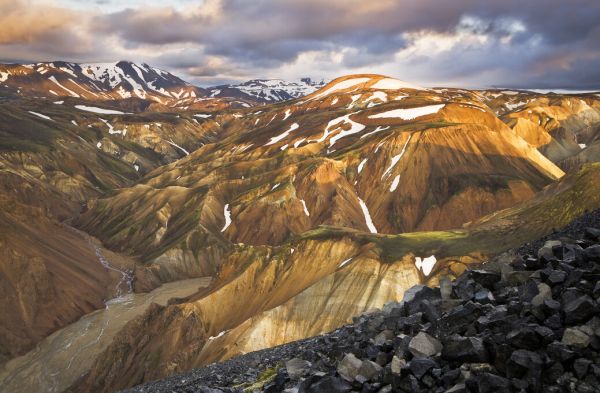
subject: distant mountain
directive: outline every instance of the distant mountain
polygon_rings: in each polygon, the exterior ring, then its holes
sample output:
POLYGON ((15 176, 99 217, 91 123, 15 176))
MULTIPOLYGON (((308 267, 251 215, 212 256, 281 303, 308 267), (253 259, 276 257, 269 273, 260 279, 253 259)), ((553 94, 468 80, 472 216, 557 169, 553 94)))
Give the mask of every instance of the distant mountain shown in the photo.
POLYGON ((204 90, 188 83, 168 72, 150 66, 146 64, 138 64, 126 61, 121 61, 114 63, 94 63, 80 64, 59 61, 48 63, 20 64, 0 64, 0 91, 26 95, 66 97, 71 97, 92 100, 109 100, 135 97, 165 104, 183 100, 193 101, 197 98, 205 96, 204 90))
POLYGON ((242 99, 246 99, 255 100, 262 103, 271 103, 289 100, 302 97, 312 93, 326 84, 324 80, 318 82, 314 81, 309 78, 303 78, 298 81, 286 81, 279 79, 256 79, 235 85, 223 85, 207 88, 209 97, 236 97, 242 99))

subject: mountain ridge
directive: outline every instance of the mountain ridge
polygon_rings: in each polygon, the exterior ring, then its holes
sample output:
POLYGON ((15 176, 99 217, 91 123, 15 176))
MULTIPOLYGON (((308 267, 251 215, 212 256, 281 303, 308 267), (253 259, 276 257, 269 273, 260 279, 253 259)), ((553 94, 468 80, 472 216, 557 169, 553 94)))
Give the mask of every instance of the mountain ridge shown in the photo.
MULTIPOLYGON (((383 75, 359 74, 339 77, 303 97, 265 105, 251 99, 195 97, 193 106, 174 96, 168 106, 136 96, 97 99, 70 96, 42 98, 31 90, 0 102, 0 197, 23 208, 0 210, 4 222, 28 222, 38 230, 14 224, 13 233, 0 239, 15 245, 6 259, 15 266, 33 255, 49 294, 63 289, 95 309, 122 286, 125 271, 134 293, 147 291, 169 282, 204 277, 211 285, 166 307, 154 307, 100 349, 106 351, 72 375, 87 373, 78 390, 111 390, 245 352, 316 334, 343 324, 349 317, 399 296, 414 283, 435 284, 443 274, 454 276, 526 235, 551 231, 552 220, 568 220, 585 209, 598 206, 597 165, 585 164, 595 159, 600 108, 597 96, 546 96, 535 93, 426 88, 383 75), (58 239, 68 237, 90 270, 78 277, 76 269, 14 240, 20 235, 42 245, 48 240, 53 253, 65 252, 58 239), (67 270, 63 276, 82 278, 65 282, 43 278, 56 274, 57 266, 67 270), (66 219, 81 232, 65 228, 46 235, 66 219), (558 165, 566 159, 574 161, 562 170, 558 165), (523 225, 513 235, 504 230, 523 225), (24 214, 30 205, 37 214, 24 214), (167 329, 186 334, 164 334, 167 329), (583 197, 579 205, 568 202, 583 197)), ((47 333, 53 314, 71 314, 53 326, 57 328, 90 310, 63 298, 47 305, 33 295, 28 286, 11 270, 0 272, 0 282, 23 302, 45 308, 47 315, 33 325, 28 309, 22 314, 29 330, 15 330, 17 315, 4 326, 2 355, 9 359, 28 350, 47 333)), ((127 79, 98 69, 93 82, 114 91, 127 79)), ((36 362, 28 364, 31 351, 18 358, 26 363, 22 376, 35 370, 36 362)), ((54 72, 71 75, 56 64, 41 76, 54 72)), ((74 381, 58 380, 45 376, 64 387, 74 381)), ((16 377, 12 386, 29 387, 16 377)), ((126 76, 136 72, 133 67, 121 72, 126 76)))

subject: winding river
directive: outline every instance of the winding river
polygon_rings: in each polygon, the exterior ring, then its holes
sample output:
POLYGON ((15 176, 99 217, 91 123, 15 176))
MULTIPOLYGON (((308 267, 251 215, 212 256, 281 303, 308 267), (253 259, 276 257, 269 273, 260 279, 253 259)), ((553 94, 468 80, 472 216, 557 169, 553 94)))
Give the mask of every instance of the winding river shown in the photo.
POLYGON ((185 297, 210 284, 210 277, 192 279, 165 284, 149 293, 128 293, 107 302, 105 308, 86 315, 76 322, 57 331, 40 342, 36 348, 24 355, 6 362, 0 370, 0 392, 13 393, 62 392, 90 369, 95 359, 110 343, 118 331, 129 321, 144 312, 151 303, 166 304, 169 299, 176 297, 185 297))

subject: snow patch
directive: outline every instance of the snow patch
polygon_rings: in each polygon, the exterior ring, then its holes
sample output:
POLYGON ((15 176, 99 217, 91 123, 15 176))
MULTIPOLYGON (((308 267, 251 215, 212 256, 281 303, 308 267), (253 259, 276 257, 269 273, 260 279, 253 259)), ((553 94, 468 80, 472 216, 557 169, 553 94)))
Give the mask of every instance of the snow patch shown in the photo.
POLYGON ((346 265, 351 262, 353 258, 349 258, 347 259, 343 261, 342 261, 338 267, 339 268, 340 268, 346 265))
POLYGON ((51 82, 55 83, 56 85, 60 87, 64 90, 68 92, 71 96, 79 98, 81 97, 78 94, 59 83, 55 77, 56 76, 52 76, 48 78, 51 82))
POLYGON ((195 114, 194 117, 203 118, 209 118, 213 115, 209 114, 195 114))
POLYGON ((366 224, 368 228, 371 233, 377 233, 377 230, 372 220, 367 206, 363 200, 359 197, 358 196, 358 200, 365 219, 366 224))
POLYGON ((585 144, 580 143, 581 144, 578 144, 581 149, 584 149, 588 146, 585 144))
POLYGON ((506 103, 504 104, 507 109, 511 111, 524 105, 528 103, 528 101, 520 101, 516 103, 506 103))
POLYGON ((399 118, 403 120, 411 120, 423 116, 431 114, 436 113, 446 105, 444 104, 437 105, 432 105, 421 107, 402 109, 397 109, 384 112, 369 116, 369 118, 399 118))
POLYGON ((32 111, 27 111, 30 113, 36 116, 46 120, 54 121, 54 120, 50 118, 50 117, 40 113, 32 111))
POLYGON ((298 148, 299 145, 303 143, 306 139, 307 138, 301 138, 301 139, 297 141, 293 144, 294 148, 298 148))
POLYGON ((392 192, 396 190, 399 183, 400 177, 400 175, 396 175, 390 187, 390 192, 392 192))
POLYGON ((231 213, 229 209, 229 204, 225 204, 224 209, 224 214, 225 222, 224 226, 221 230, 220 232, 224 232, 230 225, 232 222, 231 217, 231 213))
POLYGON ((60 105, 61 105, 65 102, 63 101, 56 101, 54 102, 53 103, 53 104, 60 105))
POLYGON ((383 78, 375 83, 369 88, 374 89, 393 90, 404 89, 427 90, 420 86, 409 83, 398 79, 392 78, 383 78))
POLYGON ((287 137, 291 132, 299 128, 299 124, 297 123, 293 123, 288 130, 287 130, 281 134, 275 137, 272 137, 271 139, 265 146, 271 145, 278 142, 283 139, 287 137))
POLYGON ((190 154, 187 150, 173 142, 173 141, 170 140, 166 142, 168 143, 184 152, 186 155, 190 155, 190 154))
POLYGON ((407 146, 411 139, 412 138, 412 134, 410 134, 402 149, 400 153, 392 158, 392 161, 390 165, 382 175, 382 180, 387 174, 389 177, 389 174, 405 153, 407 146))
POLYGON ((224 330, 226 331, 222 331, 216 336, 211 336, 207 339, 209 340, 213 340, 221 337, 226 333, 227 333, 228 330, 224 330))
POLYGON ((361 136, 360 139, 362 139, 368 136, 379 132, 382 131, 386 130, 390 128, 390 126, 378 126, 376 129, 361 136))
POLYGON ((358 84, 364 83, 370 80, 370 78, 352 78, 337 83, 312 97, 311 99, 317 99, 330 94, 335 91, 347 89, 352 87, 358 84))
POLYGON ((359 164, 357 169, 357 173, 360 173, 362 170, 368 159, 369 158, 366 158, 362 160, 359 164))
POLYGON ((353 107, 356 102, 362 95, 363 94, 359 94, 355 95, 352 95, 351 98, 352 101, 351 102, 348 106, 347 108, 349 109, 353 107))
POLYGON ((101 114, 116 114, 114 115, 123 114, 130 114, 132 113, 127 113, 120 111, 101 108, 91 106, 81 105, 75 105, 75 108, 84 111, 101 114))
POLYGON ((432 256, 424 258, 418 257, 415 258, 415 264, 418 269, 419 269, 427 276, 430 274, 437 261, 435 255, 430 255, 432 256))
POLYGON ((285 121, 291 114, 291 110, 289 109, 288 108, 285 112, 285 117, 284 115, 283 121, 285 121))
POLYGON ((349 135, 360 132, 366 128, 366 126, 360 123, 355 122, 350 119, 350 116, 355 114, 359 112, 354 112, 349 114, 336 118, 328 122, 324 132, 323 136, 316 141, 319 142, 323 142, 331 133, 340 129, 347 122, 351 124, 351 128, 348 130, 343 130, 333 137, 331 138, 329 147, 331 147, 335 144, 337 140, 349 135))
POLYGON ((474 105, 462 105, 462 104, 459 106, 472 109, 476 109, 480 111, 485 113, 486 111, 484 109, 474 105))
POLYGON ((310 214, 307 208, 306 202, 302 199, 300 200, 303 206, 303 209, 306 216, 310 216, 310 214))

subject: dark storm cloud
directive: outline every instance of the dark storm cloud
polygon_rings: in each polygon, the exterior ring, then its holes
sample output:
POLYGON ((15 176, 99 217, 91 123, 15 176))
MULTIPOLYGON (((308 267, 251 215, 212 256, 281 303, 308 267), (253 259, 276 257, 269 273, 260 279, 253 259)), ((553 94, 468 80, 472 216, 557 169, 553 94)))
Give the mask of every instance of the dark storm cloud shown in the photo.
MULTIPOLYGON (((201 79, 262 75, 295 65, 300 70, 307 54, 317 52, 331 55, 314 55, 323 71, 338 68, 340 73, 373 68, 373 72, 393 72, 423 81, 447 81, 472 85, 512 85, 520 87, 556 87, 599 88, 598 71, 600 67, 600 3, 596 0, 505 0, 499 1, 461 0, 380 0, 367 2, 363 0, 205 0, 202 4, 185 8, 170 6, 167 0, 163 8, 138 6, 111 13, 94 13, 49 7, 51 17, 30 20, 33 32, 14 22, 10 24, 0 16, 0 22, 9 26, 0 33, 0 55, 2 59, 30 56, 36 53, 68 60, 97 60, 99 50, 103 57, 134 53, 143 60, 201 79), (480 42, 471 37, 485 37, 480 42), (336 64, 327 64, 335 58, 336 64)), ((6 6, 31 17, 31 1, 21 0, 6 6)), ((306 69, 316 76, 320 69, 306 69)))

